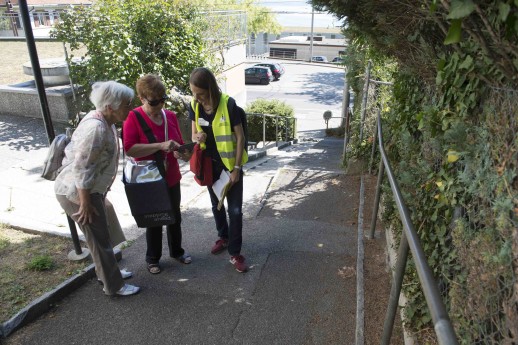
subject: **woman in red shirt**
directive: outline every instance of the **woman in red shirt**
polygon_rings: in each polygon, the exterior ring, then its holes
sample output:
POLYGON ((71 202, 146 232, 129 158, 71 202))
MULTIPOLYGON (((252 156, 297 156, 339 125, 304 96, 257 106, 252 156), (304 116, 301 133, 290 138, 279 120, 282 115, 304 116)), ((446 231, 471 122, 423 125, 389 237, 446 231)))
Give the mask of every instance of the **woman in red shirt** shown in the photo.
MULTIPOLYGON (((189 160, 189 153, 182 154, 173 150, 184 143, 181 134, 178 120, 174 112, 164 109, 164 103, 167 98, 165 85, 157 75, 149 74, 138 79, 136 86, 137 93, 143 105, 131 111, 123 126, 123 140, 125 153, 138 161, 143 160, 155 160, 155 152, 161 152, 165 158, 164 163, 166 170, 166 177, 176 222, 166 226, 168 247, 170 256, 185 264, 189 264, 192 260, 190 255, 182 248, 182 239, 180 206, 181 198, 180 183, 181 175, 177 159, 189 160), (156 143, 149 142, 138 120, 136 112, 140 113, 156 138, 156 143), (167 131, 168 141, 165 137, 165 122, 167 122, 167 131)), ((146 229, 146 238, 147 244, 146 259, 148 271, 153 274, 158 274, 161 270, 159 263, 162 253, 162 227, 151 227, 146 229)))

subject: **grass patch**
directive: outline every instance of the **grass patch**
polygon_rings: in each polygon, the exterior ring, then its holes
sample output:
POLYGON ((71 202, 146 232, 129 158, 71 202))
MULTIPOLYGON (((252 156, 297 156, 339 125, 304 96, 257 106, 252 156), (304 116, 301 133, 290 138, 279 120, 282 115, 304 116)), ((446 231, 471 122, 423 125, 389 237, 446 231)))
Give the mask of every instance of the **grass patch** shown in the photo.
POLYGON ((88 266, 90 262, 78 262, 70 261, 67 257, 68 253, 74 249, 72 239, 46 234, 31 234, 18 230, 13 229, 4 224, 0 224, 0 322, 5 322, 32 301, 46 292, 51 290, 64 281, 88 266))
POLYGON ((42 255, 34 258, 28 263, 27 267, 32 270, 39 271, 43 271, 52 269, 54 266, 53 258, 48 255, 42 255))

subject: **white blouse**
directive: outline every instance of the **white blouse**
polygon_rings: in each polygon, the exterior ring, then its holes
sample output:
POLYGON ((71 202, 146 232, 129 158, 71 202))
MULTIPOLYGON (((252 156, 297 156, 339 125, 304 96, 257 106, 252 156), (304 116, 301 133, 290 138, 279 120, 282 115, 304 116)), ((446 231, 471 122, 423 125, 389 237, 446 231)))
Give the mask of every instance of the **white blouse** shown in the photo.
POLYGON ((56 179, 54 188, 56 195, 65 195, 67 199, 79 205, 79 198, 77 189, 85 189, 92 193, 99 193, 104 194, 108 191, 114 180, 117 173, 119 153, 118 138, 116 129, 114 125, 109 126, 101 113, 96 111, 92 111, 85 116, 74 131, 70 142, 65 149, 65 157, 63 161, 63 168, 56 179))

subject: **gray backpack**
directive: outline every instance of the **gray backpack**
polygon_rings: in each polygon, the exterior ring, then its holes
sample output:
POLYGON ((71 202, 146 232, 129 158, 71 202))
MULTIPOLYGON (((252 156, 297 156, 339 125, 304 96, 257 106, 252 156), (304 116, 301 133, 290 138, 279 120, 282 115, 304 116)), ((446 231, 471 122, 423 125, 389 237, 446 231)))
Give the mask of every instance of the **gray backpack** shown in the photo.
POLYGON ((52 181, 54 181, 62 168, 62 162, 65 156, 65 149, 71 139, 71 132, 68 128, 66 134, 60 134, 55 137, 51 144, 46 158, 44 162, 43 169, 41 176, 45 179, 52 181))

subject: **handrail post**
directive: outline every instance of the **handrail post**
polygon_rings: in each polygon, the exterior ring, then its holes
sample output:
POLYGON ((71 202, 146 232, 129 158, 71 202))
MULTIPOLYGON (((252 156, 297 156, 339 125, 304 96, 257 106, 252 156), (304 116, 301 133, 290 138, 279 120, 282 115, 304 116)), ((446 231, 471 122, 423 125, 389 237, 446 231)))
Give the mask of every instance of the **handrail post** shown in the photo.
POLYGON ((285 117, 285 124, 286 130, 285 137, 286 135, 285 142, 288 142, 289 126, 288 119, 289 118, 285 117))
POLYGON ((377 183, 375 201, 374 201, 372 217, 371 221, 371 225, 369 239, 374 239, 375 232, 377 220, 377 216, 379 208, 380 197, 381 193, 381 187, 383 179, 384 173, 384 166, 383 161, 384 160, 380 159, 379 169, 377 183))
POLYGON ((263 114, 263 148, 265 148, 266 142, 266 116, 267 115, 263 114))
POLYGON ((276 147, 278 147, 278 117, 280 116, 276 115, 275 118, 275 122, 276 128, 275 137, 276 147))
POLYGON ((395 272, 393 278, 387 311, 384 323, 384 327, 382 336, 381 345, 389 345, 392 334, 395 317, 396 313, 403 280, 403 278, 409 252, 409 247, 407 239, 403 230, 395 268, 395 272))

